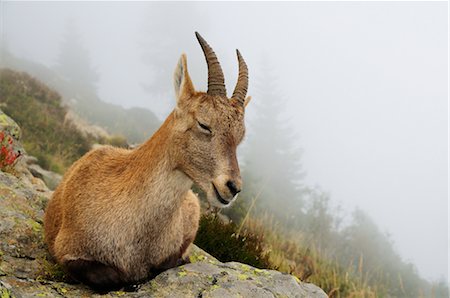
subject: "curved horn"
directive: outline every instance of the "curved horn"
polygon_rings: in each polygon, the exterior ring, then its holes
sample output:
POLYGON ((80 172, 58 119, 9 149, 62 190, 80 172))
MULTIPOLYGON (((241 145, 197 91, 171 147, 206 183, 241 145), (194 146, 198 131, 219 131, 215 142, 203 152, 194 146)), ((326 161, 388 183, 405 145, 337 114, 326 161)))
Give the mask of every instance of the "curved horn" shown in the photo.
POLYGON ((234 98, 240 102, 242 104, 244 104, 246 95, 247 94, 248 84, 248 69, 246 64, 242 56, 239 51, 240 50, 236 50, 238 59, 239 67, 239 71, 238 80, 232 96, 232 98, 234 98))
POLYGON ((207 93, 211 95, 217 95, 226 96, 226 91, 222 69, 216 55, 212 49, 204 39, 200 35, 198 32, 194 32, 201 46, 205 56, 208 67, 208 89, 207 93))

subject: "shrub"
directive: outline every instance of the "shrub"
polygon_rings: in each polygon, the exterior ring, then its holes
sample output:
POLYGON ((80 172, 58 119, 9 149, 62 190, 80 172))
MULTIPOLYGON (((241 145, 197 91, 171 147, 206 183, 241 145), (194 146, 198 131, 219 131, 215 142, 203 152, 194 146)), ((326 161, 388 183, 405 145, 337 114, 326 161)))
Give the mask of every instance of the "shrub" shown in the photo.
POLYGON ((18 157, 20 156, 20 152, 15 152, 13 146, 13 139, 10 135, 6 135, 4 131, 0 131, 0 170, 4 171, 12 168, 16 162, 18 157))

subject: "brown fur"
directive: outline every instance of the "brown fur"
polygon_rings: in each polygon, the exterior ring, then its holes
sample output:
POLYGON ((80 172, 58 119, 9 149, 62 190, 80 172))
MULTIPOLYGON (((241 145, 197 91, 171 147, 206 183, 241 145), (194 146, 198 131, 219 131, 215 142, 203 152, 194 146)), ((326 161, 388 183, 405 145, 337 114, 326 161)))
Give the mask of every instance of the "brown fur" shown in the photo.
POLYGON ((106 146, 91 151, 73 164, 54 193, 46 210, 44 222, 46 242, 52 255, 75 278, 96 288, 116 288, 124 284, 136 282, 146 278, 151 271, 174 266, 194 240, 198 227, 200 212, 198 198, 190 189, 194 182, 202 188, 213 205, 224 207, 218 200, 217 193, 224 201, 231 202, 242 186, 236 155, 236 148, 244 136, 244 107, 235 100, 195 91, 188 73, 186 59, 183 54, 175 73, 175 88, 177 96, 177 106, 157 132, 144 144, 132 151, 106 146), (210 132, 201 127, 200 123, 209 126, 210 132), (228 186, 232 181, 235 191, 228 186))

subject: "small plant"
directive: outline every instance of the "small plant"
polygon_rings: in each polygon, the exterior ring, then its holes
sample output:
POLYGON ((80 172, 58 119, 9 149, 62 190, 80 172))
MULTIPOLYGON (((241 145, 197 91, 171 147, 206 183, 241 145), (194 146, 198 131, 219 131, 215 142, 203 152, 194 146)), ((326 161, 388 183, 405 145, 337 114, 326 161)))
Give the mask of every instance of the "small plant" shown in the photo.
POLYGON ((224 223, 216 215, 203 215, 200 221, 199 229, 196 237, 195 244, 210 253, 222 262, 236 261, 260 268, 270 268, 270 264, 264 246, 264 238, 262 234, 256 233, 252 233, 246 230, 242 230, 238 235, 238 227, 233 223, 224 223))
POLYGON ((0 170, 4 171, 12 168, 21 154, 20 152, 15 153, 13 146, 14 139, 9 135, 6 135, 4 131, 0 131, 0 147, 1 145, 0 154, 0 170))

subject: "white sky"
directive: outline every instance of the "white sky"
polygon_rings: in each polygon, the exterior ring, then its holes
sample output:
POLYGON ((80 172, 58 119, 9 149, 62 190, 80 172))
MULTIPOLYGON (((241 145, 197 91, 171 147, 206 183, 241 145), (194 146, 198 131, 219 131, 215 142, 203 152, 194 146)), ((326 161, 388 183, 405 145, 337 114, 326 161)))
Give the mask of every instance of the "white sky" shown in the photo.
MULTIPOLYGON (((219 3, 197 2, 196 9, 208 22, 202 22, 188 14, 179 20, 180 31, 192 33, 192 44, 178 44, 180 53, 187 50, 189 63, 204 63, 202 53, 196 42, 193 32, 198 29, 215 49, 225 70, 229 89, 233 87, 237 74, 234 48, 239 47, 250 68, 250 95, 252 91, 252 82, 264 56, 279 78, 279 88, 287 99, 286 110, 292 126, 301 138, 297 141, 304 150, 303 161, 309 183, 318 185, 331 193, 332 200, 349 210, 358 205, 370 214, 381 228, 391 234, 398 250, 403 257, 414 262, 422 275, 429 279, 447 278, 448 252, 448 171, 448 7, 446 2, 390 2, 367 3, 359 2, 219 3)), ((145 26, 151 26, 152 20, 148 19, 149 11, 154 12, 164 8, 158 21, 163 24, 168 7, 179 13, 189 4, 136 2, 54 3, 4 2, 2 8, 2 33, 12 53, 50 66, 54 64, 66 20, 71 17, 76 19, 96 67, 100 73, 99 93, 103 100, 128 106, 142 106, 154 110, 162 118, 174 104, 173 99, 151 101, 140 85, 147 80, 148 70, 141 59, 146 38, 145 26)), ((194 75, 196 87, 204 88, 206 80, 206 65, 201 74, 194 75)), ((176 60, 168 68, 175 68, 176 60)), ((249 105, 249 118, 253 114, 249 105)))

